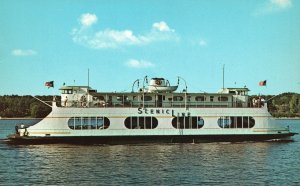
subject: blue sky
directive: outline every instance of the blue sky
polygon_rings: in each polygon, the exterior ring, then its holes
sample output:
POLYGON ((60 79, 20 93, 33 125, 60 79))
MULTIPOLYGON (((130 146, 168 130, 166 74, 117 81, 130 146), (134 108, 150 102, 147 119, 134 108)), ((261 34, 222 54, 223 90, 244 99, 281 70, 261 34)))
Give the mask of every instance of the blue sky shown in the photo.
MULTIPOLYGON (((132 83, 137 79, 141 79, 145 76, 152 77, 165 77, 173 84, 177 84, 177 75, 186 80, 189 92, 196 92, 200 91, 215 92, 222 87, 222 68, 225 63, 225 87, 242 87, 246 86, 251 90, 250 94, 277 94, 285 92, 300 92, 300 1, 290 0, 251 0, 247 1, 233 0, 190 0, 186 1, 178 0, 153 0, 149 1, 127 0, 44 0, 1 0, 0 17, 0 95, 16 94, 21 95, 46 95, 59 94, 58 88, 64 84, 71 85, 87 85, 87 71, 90 70, 90 85, 99 91, 131 91, 132 83), (45 81, 55 81, 55 89, 49 89, 44 86, 45 81), (267 87, 258 87, 258 81, 267 80, 267 87)), ((180 90, 185 87, 181 83, 180 90)))

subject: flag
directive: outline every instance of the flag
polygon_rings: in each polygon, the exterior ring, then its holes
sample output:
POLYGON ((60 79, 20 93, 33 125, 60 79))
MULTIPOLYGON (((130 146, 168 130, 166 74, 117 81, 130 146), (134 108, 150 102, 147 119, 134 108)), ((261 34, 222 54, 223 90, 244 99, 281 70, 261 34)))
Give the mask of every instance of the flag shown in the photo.
POLYGON ((259 82, 259 86, 266 86, 267 82, 267 80, 263 80, 265 81, 261 81, 259 82))
POLYGON ((47 81, 49 82, 45 82, 45 86, 49 87, 47 88, 54 87, 54 81, 47 81))

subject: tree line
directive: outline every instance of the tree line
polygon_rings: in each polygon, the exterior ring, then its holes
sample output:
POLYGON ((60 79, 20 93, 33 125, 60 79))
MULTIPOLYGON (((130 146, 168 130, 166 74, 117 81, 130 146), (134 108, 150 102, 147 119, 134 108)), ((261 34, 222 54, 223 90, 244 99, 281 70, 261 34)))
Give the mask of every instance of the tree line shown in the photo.
MULTIPOLYGON (((43 118, 48 115, 51 111, 51 107, 48 106, 39 101, 33 97, 28 95, 27 96, 9 95, 3 95, 5 96, 0 96, 0 116, 4 118, 4 117, 11 118, 23 118, 27 117, 32 118, 43 118)), ((53 96, 35 96, 41 100, 45 101, 49 101, 50 106, 53 98, 53 96)), ((56 98, 59 99, 61 98, 56 98)))
POLYGON ((300 94, 294 93, 283 93, 273 98, 269 103, 270 105, 269 110, 271 114, 275 117, 300 117, 300 94))
MULTIPOLYGON (((47 106, 31 96, 6 95, 0 97, 0 116, 4 118, 11 118, 18 117, 22 118, 26 117, 31 118, 42 118, 48 115, 51 111, 51 107, 47 106)), ((270 113, 275 117, 300 117, 300 94, 294 93, 284 93, 279 95, 273 96, 275 95, 260 95, 264 100, 268 100, 268 108, 270 113)), ((44 101, 49 101, 49 105, 52 100, 53 100, 53 96, 35 96, 44 101)), ((60 96, 56 96, 56 100, 60 100, 60 96)), ((259 96, 251 96, 249 102, 253 98, 259 96)))

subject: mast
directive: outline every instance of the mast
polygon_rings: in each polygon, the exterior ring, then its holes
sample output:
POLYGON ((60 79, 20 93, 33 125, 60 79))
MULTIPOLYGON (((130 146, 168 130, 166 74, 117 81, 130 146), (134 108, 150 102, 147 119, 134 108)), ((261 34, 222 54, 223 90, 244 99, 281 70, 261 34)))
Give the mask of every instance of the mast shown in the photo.
POLYGON ((224 89, 224 74, 225 68, 225 64, 223 64, 223 91, 224 89))

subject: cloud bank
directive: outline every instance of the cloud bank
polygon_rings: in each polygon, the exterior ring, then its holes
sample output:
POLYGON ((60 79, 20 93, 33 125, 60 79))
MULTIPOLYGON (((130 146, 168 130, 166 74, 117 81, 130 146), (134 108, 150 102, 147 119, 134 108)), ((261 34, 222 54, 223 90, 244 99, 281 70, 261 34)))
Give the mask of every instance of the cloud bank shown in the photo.
POLYGON ((96 15, 88 13, 81 15, 79 20, 80 24, 80 28, 74 28, 71 34, 73 41, 77 44, 79 44, 90 48, 97 49, 112 48, 116 48, 124 46, 128 46, 147 45, 155 42, 172 41, 178 41, 179 39, 174 29, 170 28, 166 22, 162 21, 153 24, 151 30, 144 34, 135 34, 132 30, 128 29, 122 30, 118 30, 107 28, 102 30, 94 31, 91 26, 96 24, 98 19, 96 15))

